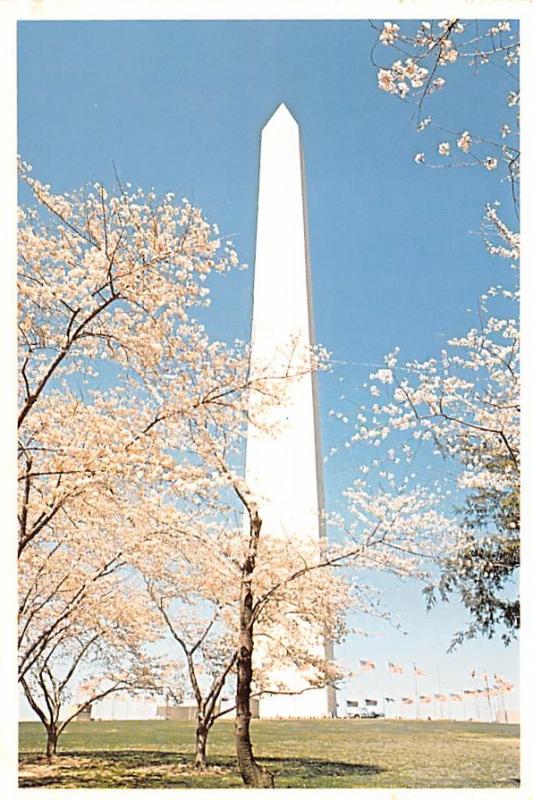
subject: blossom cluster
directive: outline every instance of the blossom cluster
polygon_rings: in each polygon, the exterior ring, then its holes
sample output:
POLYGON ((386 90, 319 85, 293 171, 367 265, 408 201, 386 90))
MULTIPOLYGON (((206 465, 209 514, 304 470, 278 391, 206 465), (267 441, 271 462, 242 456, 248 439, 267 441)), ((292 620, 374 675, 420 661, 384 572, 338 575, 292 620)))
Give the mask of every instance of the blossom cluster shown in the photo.
MULTIPOLYGON (((507 93, 506 102, 509 108, 519 107, 518 75, 516 67, 519 61, 520 48, 516 31, 508 20, 502 20, 486 29, 474 28, 474 24, 456 19, 445 19, 437 21, 422 21, 413 33, 412 24, 387 21, 380 27, 373 25, 379 31, 378 40, 379 44, 402 53, 402 60, 397 60, 391 65, 377 67, 378 88, 402 99, 415 103, 418 107, 417 131, 422 131, 432 124, 431 116, 421 117, 422 107, 430 96, 445 85, 446 81, 436 70, 445 69, 466 58, 469 65, 475 67, 490 63, 502 69, 513 83, 513 89, 507 93)), ((516 204, 515 185, 519 178, 519 151, 517 147, 519 118, 517 113, 515 126, 507 119, 500 127, 501 140, 513 137, 513 142, 500 143, 489 137, 475 136, 467 130, 456 134, 457 149, 463 154, 471 157, 465 161, 449 159, 449 163, 431 164, 425 152, 416 152, 414 162, 435 168, 466 165, 470 166, 479 165, 491 173, 503 163, 507 172, 507 180, 511 183, 516 204)), ((437 143, 437 154, 445 157, 452 156, 452 144, 447 140, 437 143)))
MULTIPOLYGON (((389 69, 380 69, 378 72, 378 84, 381 89, 392 94, 398 94, 403 98, 408 94, 411 88, 416 89, 422 87, 425 79, 428 74, 428 70, 424 67, 419 66, 413 58, 408 58, 403 62, 397 59, 389 69)), ((437 87, 443 84, 436 84, 437 87)))

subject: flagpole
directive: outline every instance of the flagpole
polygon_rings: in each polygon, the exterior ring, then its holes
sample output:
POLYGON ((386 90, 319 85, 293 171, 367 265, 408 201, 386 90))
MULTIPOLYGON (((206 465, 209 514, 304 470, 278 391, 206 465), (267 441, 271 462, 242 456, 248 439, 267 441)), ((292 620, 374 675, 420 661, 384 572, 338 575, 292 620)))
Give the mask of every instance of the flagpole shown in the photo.
POLYGON ((505 717, 503 699, 503 694, 500 686, 498 688, 497 698, 499 702, 499 707, 498 711, 502 713, 504 719, 505 717))
POLYGON ((439 718, 442 719, 442 702, 441 698, 442 694, 441 690, 440 671, 439 663, 437 661, 437 676, 438 680, 439 700, 439 718))
POLYGON ((488 681, 488 677, 486 672, 485 671, 483 675, 485 686, 487 699, 488 703, 489 715, 489 723, 493 722, 492 717, 492 704, 490 698, 488 681))
MULTIPOLYGON (((482 722, 479 709, 478 700, 478 695, 477 690, 474 685, 474 701, 476 721, 482 722)), ((476 673, 475 666, 470 674, 473 682, 475 681, 476 673)))
POLYGON ((503 685, 498 681, 500 699, 501 709, 505 723, 508 723, 508 718, 505 700, 505 691, 503 685))
POLYGON ((414 674, 415 695, 416 701, 416 719, 419 720, 420 714, 420 710, 418 690, 417 683, 417 677, 416 664, 417 663, 413 662, 414 674))
POLYGON ((504 698, 505 693, 502 688, 501 693, 501 697, 503 710, 505 723, 508 723, 508 716, 505 701, 505 696, 504 698))

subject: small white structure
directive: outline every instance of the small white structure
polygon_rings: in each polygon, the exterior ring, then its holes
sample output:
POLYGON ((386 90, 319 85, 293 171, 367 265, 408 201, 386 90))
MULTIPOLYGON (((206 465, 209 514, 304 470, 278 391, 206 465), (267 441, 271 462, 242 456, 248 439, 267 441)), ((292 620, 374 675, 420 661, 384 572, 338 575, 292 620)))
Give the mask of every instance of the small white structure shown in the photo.
POLYGON ((159 704, 157 698, 146 698, 130 697, 120 694, 114 695, 112 694, 100 700, 95 702, 91 705, 91 720, 154 720, 158 718, 157 708, 159 704))
MULTIPOLYGON (((298 125, 285 105, 281 104, 262 130, 254 282, 251 357, 253 374, 283 375, 289 362, 300 359, 314 342, 310 264, 308 252, 304 166, 298 125)), ((249 426, 246 460, 246 480, 254 495, 261 500, 262 536, 289 539, 300 538, 318 558, 321 537, 326 534, 320 516, 324 503, 316 376, 308 372, 291 381, 283 405, 265 411, 261 420, 265 427, 277 426, 280 432, 275 435, 253 424, 249 426)), ((309 689, 299 695, 268 695, 259 699, 260 717, 323 717, 335 715, 335 693, 331 688, 309 689)), ((271 677, 293 691, 300 691, 309 685, 297 670, 272 670, 271 677)), ((317 655, 331 657, 331 649, 318 632, 306 630, 304 635, 317 639, 314 648, 317 655)), ((261 644, 257 649, 257 659, 261 660, 261 644)))

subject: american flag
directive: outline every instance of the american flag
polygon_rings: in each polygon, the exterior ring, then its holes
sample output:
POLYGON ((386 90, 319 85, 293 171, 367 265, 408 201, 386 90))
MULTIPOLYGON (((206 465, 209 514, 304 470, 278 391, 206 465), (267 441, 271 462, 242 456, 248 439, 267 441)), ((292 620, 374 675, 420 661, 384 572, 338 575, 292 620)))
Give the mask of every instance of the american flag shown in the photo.
POLYGON ((447 701, 447 695, 443 694, 435 694, 434 696, 436 700, 441 701, 447 701))
POLYGON ((420 702, 423 703, 430 703, 432 698, 431 699, 431 695, 427 696, 424 695, 420 695, 419 698, 420 702))
POLYGON ((414 700, 412 698, 408 697, 402 697, 401 699, 402 703, 407 704, 413 704, 414 702, 414 700))
POLYGON ((373 661, 365 660, 359 660, 361 672, 362 671, 372 671, 376 669, 375 664, 373 661))
POLYGON ((425 674, 425 672, 414 664, 414 672, 416 676, 424 676, 425 674))
POLYGON ((388 664, 388 670, 390 673, 397 674, 403 674, 403 668, 399 665, 389 661, 388 664))
POLYGON ((450 699, 456 701, 460 701, 463 699, 463 695, 459 693, 454 692, 450 692, 450 699))
POLYGON ((494 675, 494 681, 495 685, 494 688, 496 692, 510 692, 514 689, 514 685, 508 681, 504 679, 503 675, 494 675))
POLYGON ((395 702, 394 698, 389 697, 385 697, 384 699, 387 703, 394 702, 395 702))

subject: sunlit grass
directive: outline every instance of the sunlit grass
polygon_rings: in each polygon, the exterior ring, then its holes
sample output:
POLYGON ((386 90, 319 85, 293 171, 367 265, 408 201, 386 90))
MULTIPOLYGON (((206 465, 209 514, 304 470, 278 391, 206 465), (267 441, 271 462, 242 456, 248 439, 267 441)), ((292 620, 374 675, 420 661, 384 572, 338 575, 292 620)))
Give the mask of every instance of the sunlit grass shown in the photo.
MULTIPOLYGON (((269 721, 254 719, 252 726, 255 755, 276 775, 276 787, 368 787, 372 788, 459 787, 517 787, 519 778, 519 726, 461 722, 374 720, 269 721)), ((70 724, 60 742, 60 753, 55 764, 50 766, 40 757, 45 743, 39 723, 20 723, 20 746, 21 756, 20 785, 74 788, 114 787, 119 788, 225 788, 242 786, 235 765, 233 727, 230 720, 220 720, 211 731, 209 751, 210 768, 205 773, 196 773, 191 766, 193 752, 194 723, 186 721, 146 721, 80 722, 70 724)))

